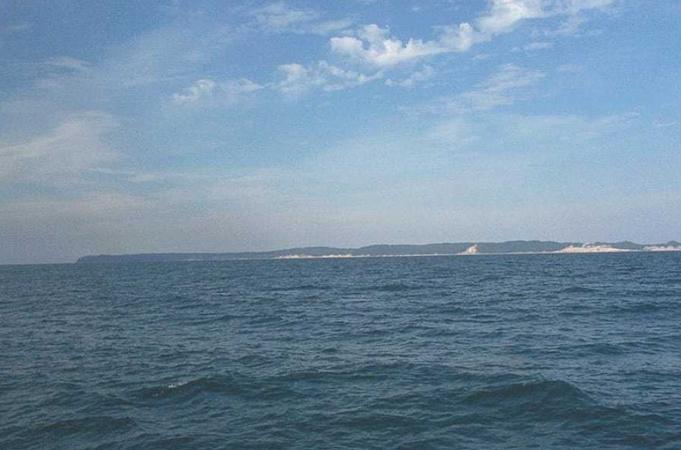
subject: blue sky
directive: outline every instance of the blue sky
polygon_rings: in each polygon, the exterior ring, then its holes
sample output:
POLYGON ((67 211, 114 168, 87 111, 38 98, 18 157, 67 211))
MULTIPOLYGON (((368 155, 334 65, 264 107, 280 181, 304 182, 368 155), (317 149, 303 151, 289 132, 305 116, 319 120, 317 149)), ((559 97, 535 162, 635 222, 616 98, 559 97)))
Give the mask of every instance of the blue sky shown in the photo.
POLYGON ((303 245, 357 246, 374 243, 411 243, 523 239, 661 242, 681 237, 681 2, 675 0, 433 0, 428 2, 379 0, 309 1, 170 1, 164 2, 0 1, 0 263, 60 262, 93 253, 260 250, 303 245))

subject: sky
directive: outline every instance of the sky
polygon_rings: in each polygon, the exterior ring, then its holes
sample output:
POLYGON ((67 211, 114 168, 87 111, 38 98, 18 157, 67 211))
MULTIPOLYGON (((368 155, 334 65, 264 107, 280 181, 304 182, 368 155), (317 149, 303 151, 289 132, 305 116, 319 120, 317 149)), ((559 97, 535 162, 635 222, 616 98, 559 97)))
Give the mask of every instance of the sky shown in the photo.
POLYGON ((501 0, 175 1, 139 2, 0 0, 0 264, 70 262, 83 255, 107 253, 252 251, 311 245, 358 246, 379 243, 417 243, 535 239, 585 242, 631 240, 651 244, 681 237, 681 0, 501 0))

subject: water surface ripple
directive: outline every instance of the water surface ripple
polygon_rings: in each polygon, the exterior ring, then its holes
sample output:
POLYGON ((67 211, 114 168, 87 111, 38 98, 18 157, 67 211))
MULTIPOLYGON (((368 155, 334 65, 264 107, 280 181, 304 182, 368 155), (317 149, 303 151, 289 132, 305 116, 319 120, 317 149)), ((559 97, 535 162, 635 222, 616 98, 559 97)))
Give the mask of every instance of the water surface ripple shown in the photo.
POLYGON ((362 259, 106 264, 0 267, 0 449, 337 448, 341 449, 532 448, 681 448, 681 253, 640 254, 371 258, 362 259))

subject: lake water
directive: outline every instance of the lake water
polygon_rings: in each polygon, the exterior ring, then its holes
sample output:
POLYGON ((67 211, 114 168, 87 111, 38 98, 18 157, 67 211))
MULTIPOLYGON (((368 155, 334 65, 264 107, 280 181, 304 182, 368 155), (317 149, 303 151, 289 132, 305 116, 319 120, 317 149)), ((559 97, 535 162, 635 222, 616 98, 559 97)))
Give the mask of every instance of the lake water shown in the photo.
POLYGON ((257 448, 421 449, 440 448, 681 448, 681 252, 588 255, 531 255, 244 261, 86 265, 0 266, 0 449, 257 448))

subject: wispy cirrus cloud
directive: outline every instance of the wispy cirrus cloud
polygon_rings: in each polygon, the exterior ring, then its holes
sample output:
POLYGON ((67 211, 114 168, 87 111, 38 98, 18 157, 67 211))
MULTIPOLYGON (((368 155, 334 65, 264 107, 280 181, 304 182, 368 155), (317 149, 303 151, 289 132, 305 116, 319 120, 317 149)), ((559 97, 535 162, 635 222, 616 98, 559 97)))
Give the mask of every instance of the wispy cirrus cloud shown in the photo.
POLYGON ((545 41, 535 41, 537 42, 532 42, 521 47, 514 47, 512 51, 516 52, 520 51, 531 52, 535 51, 548 49, 553 48, 553 43, 545 41))
MULTIPOLYGON (((384 78, 386 86, 410 88, 433 77, 435 70, 427 65, 413 70, 414 61, 442 54, 467 51, 476 44, 489 41, 496 36, 512 31, 523 21, 560 16, 575 17, 584 10, 602 9, 611 5, 615 0, 490 0, 488 8, 470 23, 463 22, 456 26, 435 26, 436 38, 431 40, 411 38, 404 41, 392 35, 389 29, 375 24, 364 25, 352 31, 346 31, 351 22, 345 18, 338 21, 326 21, 319 12, 311 9, 292 7, 283 2, 270 3, 248 11, 247 15, 251 17, 259 29, 268 32, 308 33, 323 34, 345 30, 342 34, 329 38, 332 63, 322 60, 312 63, 293 62, 278 65, 269 82, 258 83, 244 79, 228 88, 209 78, 202 79, 172 96, 177 104, 191 104, 221 94, 230 93, 232 98, 262 89, 271 89, 287 95, 297 95, 315 90, 334 91, 360 86, 384 78), (389 74, 398 69, 405 73, 389 74)), ((503 102, 504 97, 489 86, 487 92, 470 98, 469 103, 475 108, 482 108, 485 101, 490 105, 503 102)), ((551 42, 533 42, 521 48, 526 51, 551 48, 551 42)))
POLYGON ((504 152, 519 154, 550 150, 558 154, 568 151, 577 151, 592 152, 596 143, 602 148, 607 140, 611 140, 617 135, 640 124, 640 118, 636 113, 628 112, 599 116, 587 117, 571 114, 541 115, 525 115, 502 112, 487 111, 474 116, 461 114, 445 118, 427 131, 426 137, 433 143, 454 144, 458 150, 473 150, 472 144, 476 145, 478 151, 483 150, 497 153, 504 152))
POLYGON ((60 56, 58 57, 53 57, 46 60, 43 64, 51 68, 58 69, 64 69, 76 72, 81 72, 88 71, 93 65, 89 62, 81 59, 75 58, 68 56, 60 56))
POLYGON ((211 79, 199 79, 190 86, 179 93, 173 94, 173 101, 177 104, 182 105, 193 104, 198 102, 207 98, 216 98, 229 103, 234 103, 243 95, 263 89, 263 86, 248 79, 242 78, 240 79, 228 80, 221 82, 217 82, 211 79))
POLYGON ((460 95, 459 100, 464 107, 476 110, 487 110, 514 103, 522 93, 523 90, 535 84, 539 81, 544 78, 545 74, 539 71, 526 69, 513 64, 507 64, 500 67, 498 71, 479 84, 472 90, 460 95))
POLYGON ((272 87, 282 93, 289 95, 297 95, 315 89, 320 89, 326 91, 334 91, 362 85, 380 78, 383 76, 381 72, 377 72, 372 74, 366 74, 359 72, 345 69, 332 65, 325 61, 321 61, 315 64, 306 66, 298 64, 288 64, 279 66, 278 70, 283 77, 280 81, 273 84, 272 87))
MULTIPOLYGON (((334 91, 357 87, 383 78, 386 86, 410 88, 433 77, 436 72, 432 66, 427 65, 401 76, 388 76, 389 71, 395 64, 429 54, 436 54, 443 51, 441 47, 419 41, 411 41, 404 45, 400 42, 385 43, 388 36, 387 30, 373 25, 364 28, 361 35, 372 43, 368 48, 357 47, 355 55, 358 59, 375 59, 377 67, 348 68, 347 66, 332 64, 324 60, 309 64, 290 63, 278 66, 276 75, 280 79, 263 84, 244 79, 232 83, 229 88, 224 83, 220 85, 211 79, 200 79, 182 92, 172 95, 176 104, 189 104, 222 93, 230 93, 232 98, 262 89, 274 90, 286 95, 295 96, 315 90, 334 91)), ((543 74, 522 69, 512 64, 508 64, 486 81, 479 85, 477 89, 457 98, 457 104, 474 109, 486 109, 510 103, 509 98, 510 92, 530 85, 542 78, 543 74)), ((338 46, 353 45, 353 37, 331 38, 331 50, 340 51, 338 46)), ((549 47, 543 43, 536 46, 542 48, 549 47)), ((354 51, 348 48, 347 53, 354 51)))
MULTIPOLYGON (((263 90, 274 91, 289 97, 295 97, 314 90, 331 91, 338 91, 362 85, 382 78, 384 74, 380 71, 368 74, 336 66, 323 60, 313 64, 304 65, 295 63, 278 65, 273 81, 264 84, 260 84, 245 78, 234 80, 228 80, 220 83, 210 79, 200 79, 180 92, 173 94, 173 102, 178 105, 190 105, 211 100, 222 100, 221 104, 233 104, 248 95, 263 90)), ((411 83, 416 81, 416 76, 411 83)))
POLYGON ((266 32, 286 32, 302 34, 312 34, 325 35, 347 29, 353 24, 353 20, 348 18, 332 19, 326 19, 318 11, 311 9, 295 8, 282 1, 272 3, 250 10, 247 15, 253 19, 257 28, 266 32))
POLYGON ((391 35, 390 30, 375 24, 366 25, 355 30, 352 35, 331 37, 330 44, 332 51, 337 54, 371 66, 382 67, 390 67, 427 57, 440 54, 466 51, 476 44, 490 41, 496 36, 511 32, 524 21, 559 16, 573 17, 586 10, 607 8, 615 0, 491 0, 487 11, 472 22, 463 22, 457 25, 440 26, 436 28, 437 35, 435 39, 429 40, 410 38, 405 41, 391 35))
POLYGON ((529 69, 513 64, 505 64, 498 67, 496 71, 484 80, 476 84, 473 88, 455 95, 441 97, 424 106, 414 109, 418 112, 425 112, 439 114, 459 114, 480 111, 489 111, 505 106, 510 106, 518 101, 529 97, 528 90, 545 78, 546 74, 541 71, 529 69))
POLYGON ((419 84, 427 81, 432 78, 435 74, 435 69, 429 65, 425 65, 420 69, 410 73, 407 77, 399 79, 395 78, 389 78, 384 82, 388 86, 397 86, 407 88, 411 88, 419 84))
POLYGON ((111 115, 95 111, 90 111, 71 115, 53 129, 22 142, 10 143, 0 143, 0 184, 23 183, 54 185, 72 184, 80 182, 84 173, 103 164, 108 164, 116 160, 118 156, 109 146, 104 139, 105 135, 116 127, 117 123, 111 115))

